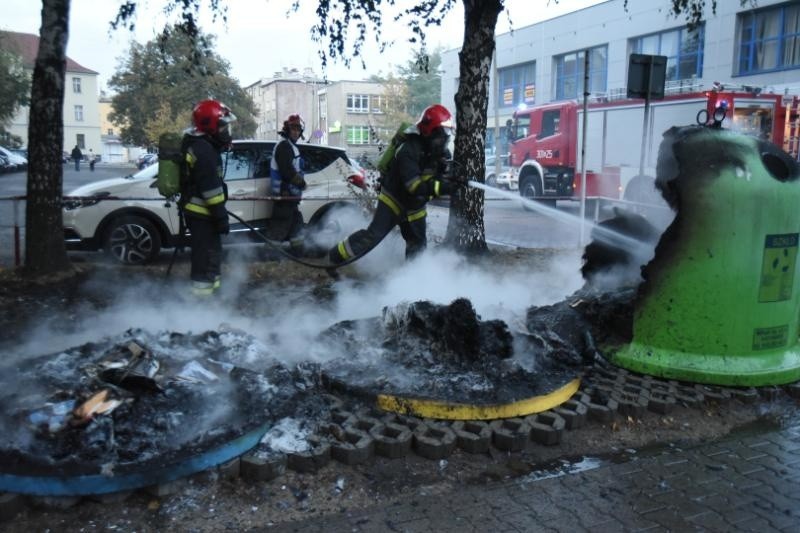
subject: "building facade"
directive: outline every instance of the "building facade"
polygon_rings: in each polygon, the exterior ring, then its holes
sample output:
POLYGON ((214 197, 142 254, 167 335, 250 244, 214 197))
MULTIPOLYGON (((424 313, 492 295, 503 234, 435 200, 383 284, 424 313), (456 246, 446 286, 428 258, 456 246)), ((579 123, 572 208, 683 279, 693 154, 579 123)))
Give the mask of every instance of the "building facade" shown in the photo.
MULTIPOLYGON (((488 117, 487 148, 494 148, 495 131, 504 139, 504 125, 518 107, 548 103, 553 101, 582 98, 585 55, 589 55, 589 92, 593 95, 622 95, 626 93, 629 57, 633 53, 667 56, 666 91, 684 88, 709 89, 716 81, 728 86, 745 85, 783 94, 800 94, 800 1, 759 0, 755 9, 734 0, 717 2, 714 16, 707 7, 707 21, 694 31, 687 31, 685 19, 670 15, 672 0, 629 1, 626 12, 623 0, 609 0, 591 7, 496 36, 496 58, 490 81, 488 117)), ((442 102, 453 107, 459 78, 458 49, 442 53, 442 102)))
POLYGON ((323 144, 345 148, 352 157, 359 158, 363 156, 372 159, 378 152, 379 146, 387 141, 387 129, 385 122, 386 101, 383 84, 367 81, 339 81, 331 84, 319 91, 317 97, 321 112, 320 127, 323 132, 323 144))
MULTIPOLYGON (((103 154, 101 138, 100 113, 98 99, 98 73, 81 65, 68 56, 66 63, 63 121, 64 132, 63 149, 68 152, 76 145, 86 154, 90 149, 96 154, 103 154)), ((32 76, 39 45, 39 35, 2 31, 0 37, 0 45, 21 57, 24 67, 32 76)), ((22 138, 24 146, 28 146, 29 107, 23 106, 18 111, 8 127, 9 132, 22 138)))
POLYGON ((311 69, 305 69, 302 73, 296 69, 285 69, 281 72, 277 72, 270 78, 264 78, 244 88, 251 97, 259 110, 256 118, 257 126, 255 138, 272 140, 276 139, 284 121, 291 114, 299 113, 306 123, 305 136, 308 142, 321 143, 323 136, 319 124, 321 115, 316 95, 319 90, 325 87, 326 81, 316 76, 311 69))

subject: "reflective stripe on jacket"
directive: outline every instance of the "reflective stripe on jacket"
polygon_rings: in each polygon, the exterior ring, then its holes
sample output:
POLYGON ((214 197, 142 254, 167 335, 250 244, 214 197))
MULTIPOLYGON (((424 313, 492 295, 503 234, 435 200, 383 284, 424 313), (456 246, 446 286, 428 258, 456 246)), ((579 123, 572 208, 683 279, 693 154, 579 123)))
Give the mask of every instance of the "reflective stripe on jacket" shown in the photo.
POLYGON ((188 175, 188 185, 189 189, 182 198, 184 210, 199 215, 220 218, 225 210, 224 205, 227 198, 223 176, 222 160, 219 151, 204 137, 197 137, 190 140, 185 153, 188 175))
POLYGON ((271 191, 273 195, 301 197, 302 193, 302 189, 292 184, 291 181, 295 174, 302 172, 302 161, 299 149, 295 144, 288 140, 284 139, 277 143, 274 148, 270 164, 270 175, 271 191), (289 154, 284 145, 291 147, 291 161, 288 161, 286 156, 289 154))

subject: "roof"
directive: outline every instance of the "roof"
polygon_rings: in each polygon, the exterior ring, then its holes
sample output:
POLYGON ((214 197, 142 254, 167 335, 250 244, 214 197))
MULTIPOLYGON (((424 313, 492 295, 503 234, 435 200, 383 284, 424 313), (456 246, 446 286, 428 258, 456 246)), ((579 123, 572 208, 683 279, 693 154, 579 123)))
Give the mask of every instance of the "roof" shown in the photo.
MULTIPOLYGON (((22 59, 24 67, 33 70, 39 45, 39 36, 34 34, 23 33, 7 31, 0 31, 0 48, 8 50, 19 55, 22 59)), ((66 71, 74 73, 99 74, 99 73, 81 65, 67 56, 66 61, 66 71)))

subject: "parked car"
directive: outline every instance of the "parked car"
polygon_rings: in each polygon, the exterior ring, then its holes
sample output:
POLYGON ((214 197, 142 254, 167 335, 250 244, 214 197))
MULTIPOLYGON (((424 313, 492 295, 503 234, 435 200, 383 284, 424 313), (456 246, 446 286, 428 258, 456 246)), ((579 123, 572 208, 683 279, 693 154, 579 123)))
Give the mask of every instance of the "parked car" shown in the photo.
POLYGON ((507 157, 501 157, 500 173, 496 173, 496 156, 488 156, 485 161, 485 184, 489 186, 510 190, 518 190, 518 177, 511 167, 507 166, 507 157))
MULTIPOLYGON (((156 187, 158 165, 151 165, 132 175, 90 183, 71 191, 64 205, 63 218, 67 248, 71 250, 104 250, 122 264, 144 264, 154 259, 162 248, 174 246, 180 241, 177 204, 160 196, 156 187)), ((352 213, 361 212, 360 198, 369 197, 363 175, 342 149, 310 144, 299 144, 307 186, 300 207, 309 232, 321 246, 330 246, 358 227, 343 227, 340 220, 355 220, 341 212, 340 208, 352 213)), ((270 163, 275 141, 234 141, 232 150, 222 156, 226 168, 225 179, 229 193, 227 209, 258 229, 269 235, 274 200, 255 200, 251 198, 270 196, 269 183, 270 163)), ((231 233, 224 239, 225 243, 242 242, 243 237, 258 241, 258 237, 236 219, 230 216, 231 233)))
POLYGON ((6 155, 0 152, 0 173, 10 172, 13 170, 13 166, 6 155))
POLYGON ((151 153, 145 153, 140 156, 137 160, 137 169, 143 169, 157 162, 158 160, 158 155, 151 153))
POLYGON ((4 147, 0 146, 0 151, 8 160, 11 166, 13 171, 25 170, 28 164, 28 160, 24 157, 23 157, 4 147))

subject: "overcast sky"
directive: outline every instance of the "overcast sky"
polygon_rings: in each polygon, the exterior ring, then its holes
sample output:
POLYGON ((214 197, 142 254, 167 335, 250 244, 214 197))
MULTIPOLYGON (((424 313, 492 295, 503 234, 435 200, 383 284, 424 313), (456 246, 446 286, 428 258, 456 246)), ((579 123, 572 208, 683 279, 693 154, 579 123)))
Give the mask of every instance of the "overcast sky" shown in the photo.
MULTIPOLYGON (((314 10, 317 4, 315 0, 300 0, 301 11, 286 18, 293 0, 222 0, 229 8, 227 28, 220 20, 213 24, 209 12, 201 14, 201 26, 204 32, 217 34, 218 54, 230 62, 232 74, 244 87, 283 68, 312 68, 318 75, 322 74, 317 43, 311 41, 309 30, 315 18, 314 10)), ((118 58, 125 56, 131 39, 143 43, 153 38, 167 21, 160 9, 165 0, 138 0, 142 11, 138 14, 135 33, 122 28, 109 34, 109 25, 119 6, 121 0, 71 0, 70 31, 67 53, 69 57, 86 67, 98 72, 102 89, 118 66, 118 58)), ((326 74, 329 80, 358 80, 380 72, 387 74, 397 65, 405 65, 410 58, 410 46, 406 40, 410 33, 407 27, 391 24, 384 29, 384 37, 394 39, 396 43, 382 57, 374 45, 365 47, 366 71, 356 59, 348 70, 339 62, 329 64, 326 74)), ((605 0, 520 0, 505 0, 508 11, 517 28, 598 3, 605 0)), ((30 0, 3 0, 3 16, 0 22, 0 29, 38 34, 41 22, 41 2, 30 0)), ((447 49, 459 47, 463 38, 463 11, 458 1, 456 8, 448 15, 443 28, 432 29, 428 37, 430 48, 440 45, 447 49)), ((497 30, 499 34, 508 31, 509 14, 501 13, 497 30)))

